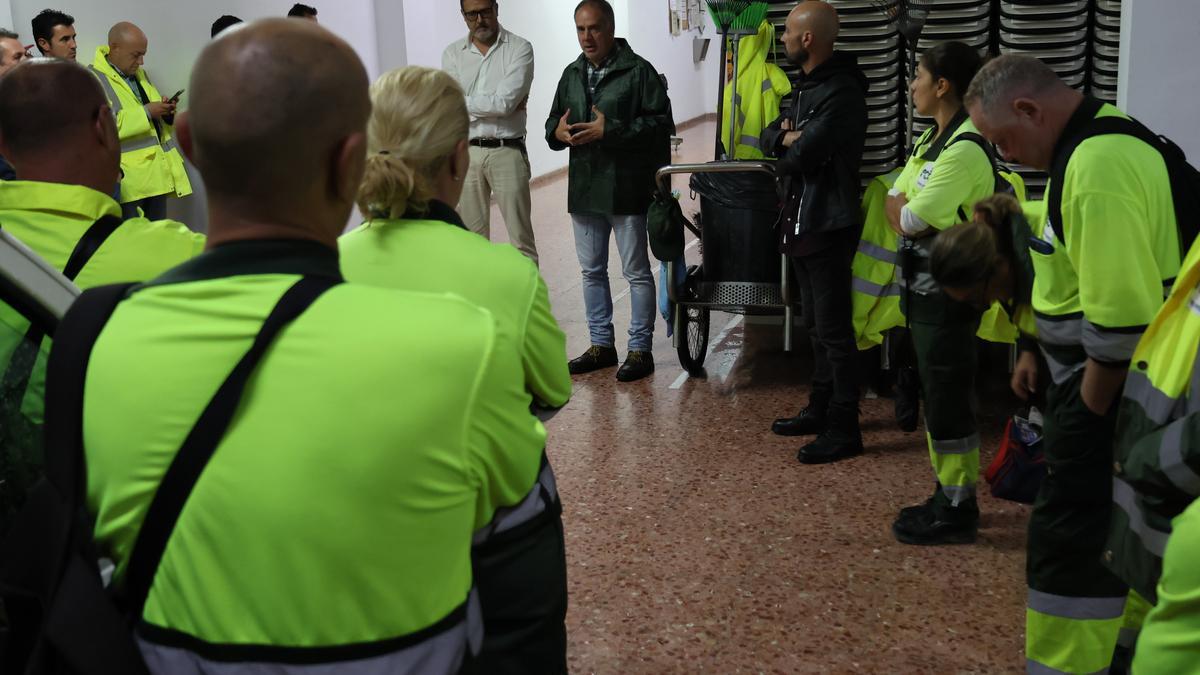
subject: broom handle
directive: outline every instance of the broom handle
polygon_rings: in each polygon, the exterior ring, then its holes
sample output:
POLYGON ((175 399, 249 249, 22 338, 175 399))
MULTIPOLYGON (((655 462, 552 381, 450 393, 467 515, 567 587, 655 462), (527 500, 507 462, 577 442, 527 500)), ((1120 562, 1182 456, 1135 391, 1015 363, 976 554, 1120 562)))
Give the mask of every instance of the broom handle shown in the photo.
POLYGON ((715 139, 714 160, 722 160, 722 133, 723 115, 725 103, 726 75, 726 54, 728 43, 728 35, 727 31, 721 31, 721 46, 719 75, 720 79, 719 93, 715 139))
POLYGON ((731 41, 733 73, 732 81, 733 89, 730 98, 730 129, 729 144, 726 148, 727 158, 731 160, 736 159, 737 135, 739 131, 736 126, 740 110, 737 104, 737 90, 739 71, 739 43, 742 36, 738 36, 731 41))

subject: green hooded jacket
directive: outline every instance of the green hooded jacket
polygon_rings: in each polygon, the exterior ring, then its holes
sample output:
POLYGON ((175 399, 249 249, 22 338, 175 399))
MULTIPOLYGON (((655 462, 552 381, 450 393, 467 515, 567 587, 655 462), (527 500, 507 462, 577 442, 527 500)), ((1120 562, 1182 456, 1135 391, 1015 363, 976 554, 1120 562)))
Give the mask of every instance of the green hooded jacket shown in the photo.
POLYGON ((594 100, 589 95, 587 61, 582 54, 563 71, 546 125, 546 141, 556 151, 570 148, 568 211, 573 214, 616 215, 645 215, 650 204, 656 170, 670 163, 670 138, 675 132, 670 102, 662 79, 652 65, 633 51, 625 40, 617 38, 608 71, 598 84, 594 100), (554 137, 560 119, 569 109, 568 124, 592 121, 593 105, 607 117, 604 137, 595 143, 572 147, 554 137))

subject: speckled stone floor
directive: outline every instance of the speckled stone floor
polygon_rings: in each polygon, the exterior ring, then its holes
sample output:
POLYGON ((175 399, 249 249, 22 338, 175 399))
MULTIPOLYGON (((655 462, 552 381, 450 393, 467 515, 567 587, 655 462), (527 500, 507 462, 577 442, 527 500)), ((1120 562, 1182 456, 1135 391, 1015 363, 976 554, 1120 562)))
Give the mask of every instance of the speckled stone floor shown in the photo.
MULTIPOLYGON (((656 374, 636 384, 619 384, 612 369, 578 377, 572 403, 548 423, 549 449, 563 498, 570 573, 569 656, 572 673, 1010 673, 1023 672, 1024 534, 1029 508, 991 498, 981 481, 982 524, 977 544, 923 549, 895 543, 889 528, 897 509, 925 499, 934 485, 923 434, 897 431, 888 398, 863 401, 866 455, 830 466, 801 466, 794 457, 803 439, 778 438, 768 431, 773 418, 793 414, 803 404, 811 361, 804 338, 792 355, 782 352, 781 328, 714 313, 707 379, 686 378, 660 319, 655 336, 656 374)), ((535 224, 543 272, 572 357, 589 345, 563 179, 535 190, 535 224)), ((983 379, 979 390, 985 467, 997 447, 1003 420, 1017 405, 1006 392, 1006 377, 997 370, 983 379)), ((630 307, 614 245, 611 266, 619 349, 623 349, 630 307)), ((675 162, 704 161, 714 127, 708 123, 688 130, 675 162)), ((506 239, 496 213, 493 239, 506 239)))

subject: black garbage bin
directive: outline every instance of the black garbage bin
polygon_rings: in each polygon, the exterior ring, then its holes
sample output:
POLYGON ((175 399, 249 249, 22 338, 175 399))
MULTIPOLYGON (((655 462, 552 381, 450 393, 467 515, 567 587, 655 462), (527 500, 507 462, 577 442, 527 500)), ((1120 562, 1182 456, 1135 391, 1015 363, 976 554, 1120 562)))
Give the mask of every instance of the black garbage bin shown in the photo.
POLYGON ((779 283, 780 271, 778 237, 774 227, 779 213, 779 201, 774 177, 760 172, 747 171, 732 173, 694 173, 689 186, 700 197, 703 243, 704 280, 708 282, 736 282, 779 283))

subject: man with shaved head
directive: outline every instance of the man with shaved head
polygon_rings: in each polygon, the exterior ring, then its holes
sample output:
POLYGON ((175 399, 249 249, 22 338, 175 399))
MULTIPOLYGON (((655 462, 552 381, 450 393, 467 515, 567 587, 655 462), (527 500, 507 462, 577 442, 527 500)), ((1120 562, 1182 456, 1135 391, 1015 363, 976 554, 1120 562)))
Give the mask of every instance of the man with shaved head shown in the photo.
MULTIPOLYGON (((201 252, 205 238, 172 221, 152 222, 142 218, 123 220, 120 205, 110 196, 119 174, 119 144, 111 112, 97 82, 85 68, 72 61, 39 58, 26 61, 0 78, 0 153, 14 164, 18 179, 0 185, 0 223, 5 231, 13 235, 82 288, 117 282, 147 280, 201 252)), ((0 400, 19 403, 21 416, 31 429, 43 425, 42 405, 45 382, 45 359, 38 353, 49 344, 40 333, 30 333, 28 322, 0 305, 0 337, 0 367, 0 400), (26 336, 15 343, 10 338, 26 336)), ((37 460, 26 475, 39 476, 41 462, 37 460)), ((10 482, 0 486, 0 491, 19 489, 10 482)))
POLYGON ((1176 221, 1175 198, 1172 182, 1157 135, 1133 123, 1119 109, 1069 88, 1048 66, 1031 57, 1007 55, 991 61, 975 76, 964 101, 974 123, 1005 157, 1049 172, 1045 221, 1032 223, 1033 299, 1040 344, 1052 375, 1045 411, 1045 453, 1048 473, 1035 503, 1029 526, 1027 577, 1028 587, 1026 655, 1030 672, 1108 672, 1126 608, 1126 583, 1152 599, 1171 520, 1195 494, 1159 478, 1179 476, 1168 455, 1182 458, 1185 430, 1172 441, 1162 436, 1172 410, 1180 410, 1182 401, 1163 391, 1163 373, 1187 378, 1191 360, 1179 360, 1163 369, 1143 361, 1131 365, 1140 337, 1154 318, 1180 271, 1182 231, 1196 224, 1176 221), (1122 428, 1122 438, 1150 436, 1149 443, 1118 447, 1114 465, 1114 436, 1122 428), (1116 408, 1128 372, 1129 382, 1119 425, 1116 408))
POLYGON ((63 323, 95 315, 105 327, 70 334, 79 349, 93 341, 82 408, 87 486, 97 548, 116 563, 115 581, 131 609, 142 653, 152 673, 355 672, 450 675, 475 656, 482 628, 472 577, 471 540, 477 523, 521 502, 539 474, 545 431, 529 411, 521 358, 513 337, 497 330, 493 315, 458 298, 343 283, 336 244, 358 195, 365 164, 370 105, 367 72, 349 45, 314 23, 280 18, 252 23, 214 39, 199 56, 190 81, 194 105, 178 119, 179 143, 205 179, 210 217, 208 251, 142 286, 84 294, 63 323))
POLYGON ((827 2, 809 1, 798 4, 788 16, 782 38, 789 62, 800 69, 789 107, 761 134, 760 145, 765 154, 779 158, 776 168, 786 199, 780 221, 781 251, 790 256, 800 284, 804 318, 812 343, 815 363, 808 405, 794 417, 776 420, 771 430, 783 436, 818 436, 801 449, 797 458, 805 464, 828 463, 859 454, 863 451, 859 422, 859 382, 856 370, 857 348, 852 321, 851 264, 861 233, 859 171, 867 124, 866 95, 868 84, 853 55, 833 49, 839 30, 838 12, 827 2))
POLYGON ((119 22, 110 29, 107 44, 98 48, 91 68, 103 87, 116 118, 121 141, 123 177, 120 188, 120 199, 127 217, 137 216, 139 210, 151 219, 165 219, 168 196, 183 197, 192 192, 183 160, 173 137, 173 123, 179 94, 169 99, 161 95, 151 82, 143 67, 144 58, 148 51, 148 38, 140 28, 130 22, 119 22))

